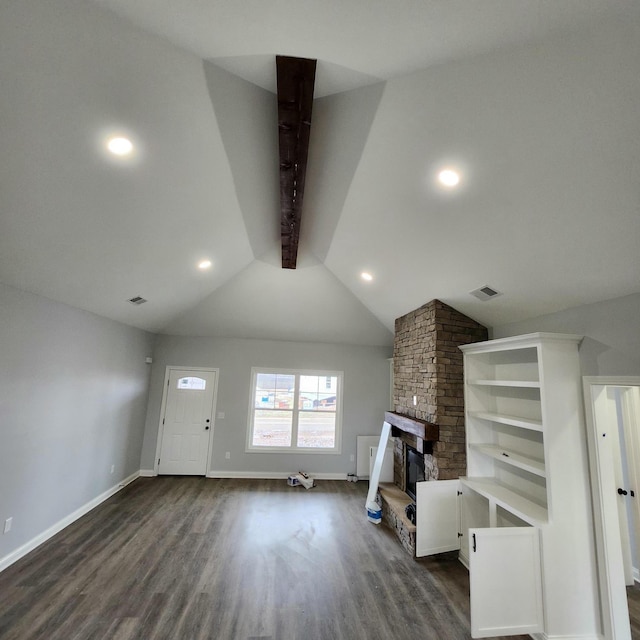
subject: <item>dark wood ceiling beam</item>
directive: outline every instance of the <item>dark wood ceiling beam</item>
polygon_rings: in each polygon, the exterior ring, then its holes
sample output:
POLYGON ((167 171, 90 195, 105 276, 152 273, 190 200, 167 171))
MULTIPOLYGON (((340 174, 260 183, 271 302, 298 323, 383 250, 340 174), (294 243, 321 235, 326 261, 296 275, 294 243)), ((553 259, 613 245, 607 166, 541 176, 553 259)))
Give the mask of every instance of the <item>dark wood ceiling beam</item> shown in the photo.
POLYGON ((279 141, 279 155, 282 255, 282 268, 296 269, 296 267, 309 143, 316 65, 316 60, 283 56, 276 56, 279 141))

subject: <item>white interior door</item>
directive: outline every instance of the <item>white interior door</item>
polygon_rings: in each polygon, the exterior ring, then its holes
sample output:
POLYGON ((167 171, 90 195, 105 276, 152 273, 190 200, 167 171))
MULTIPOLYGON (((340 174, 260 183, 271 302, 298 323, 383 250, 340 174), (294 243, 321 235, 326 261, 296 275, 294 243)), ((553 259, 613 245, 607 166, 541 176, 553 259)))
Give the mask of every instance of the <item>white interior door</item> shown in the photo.
POLYGON ((460 530, 460 525, 458 499, 459 479, 450 480, 416 482, 416 556, 420 557, 459 549, 460 541, 458 534, 460 530))
POLYGON ((625 588, 624 568, 618 512, 618 498, 615 477, 614 452, 616 439, 614 434, 617 430, 616 420, 612 419, 611 404, 606 385, 608 381, 615 385, 616 378, 594 377, 584 377, 584 383, 588 441, 589 445, 595 522, 602 610, 605 638, 615 640, 631 640, 631 635, 627 597, 625 588))
POLYGON ((542 633, 544 628, 539 540, 539 530, 533 527, 476 528, 469 530, 470 609, 471 617, 471 634, 473 638, 542 633))
MULTIPOLYGON (((625 437, 626 426, 624 420, 623 397, 626 391, 623 387, 607 387, 607 407, 610 415, 608 420, 611 426, 608 433, 613 460, 616 489, 616 497, 625 580, 626 585, 633 585, 633 570, 631 540, 632 531, 629 518, 629 468, 627 461, 628 444, 625 437)), ((630 435, 627 431, 626 436, 630 435)))
POLYGON ((158 469, 158 474, 206 475, 210 447, 217 375, 215 370, 170 369, 167 386, 165 388, 165 401, 158 469))
POLYGON ((627 513, 633 576, 634 581, 640 581, 640 387, 632 386, 620 390, 621 409, 625 439, 624 463, 626 475, 626 483, 624 490, 628 492, 625 496, 625 505, 627 513))

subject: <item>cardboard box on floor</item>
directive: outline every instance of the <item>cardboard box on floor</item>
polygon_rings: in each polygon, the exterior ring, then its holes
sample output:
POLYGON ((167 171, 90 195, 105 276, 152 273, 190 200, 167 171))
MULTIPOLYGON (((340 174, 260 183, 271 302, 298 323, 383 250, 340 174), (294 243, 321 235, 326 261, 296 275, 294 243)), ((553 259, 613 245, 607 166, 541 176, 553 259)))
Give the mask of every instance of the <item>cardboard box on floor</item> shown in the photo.
POLYGON ((315 486, 314 480, 307 473, 303 472, 297 472, 299 473, 289 475, 287 480, 288 486, 298 486, 300 485, 305 487, 305 489, 309 489, 315 486))

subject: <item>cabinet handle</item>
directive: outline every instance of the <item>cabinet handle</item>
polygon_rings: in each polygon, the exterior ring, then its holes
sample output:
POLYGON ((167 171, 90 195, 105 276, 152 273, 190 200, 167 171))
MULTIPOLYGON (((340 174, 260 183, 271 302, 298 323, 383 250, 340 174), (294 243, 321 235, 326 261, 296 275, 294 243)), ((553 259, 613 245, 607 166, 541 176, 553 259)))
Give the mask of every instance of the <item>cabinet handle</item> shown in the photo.
POLYGON ((472 548, 473 552, 476 552, 477 545, 476 544, 476 533, 472 534, 472 548))
POLYGON ((625 495, 625 497, 628 493, 627 491, 621 488, 619 488, 618 487, 617 492, 619 495, 625 495))

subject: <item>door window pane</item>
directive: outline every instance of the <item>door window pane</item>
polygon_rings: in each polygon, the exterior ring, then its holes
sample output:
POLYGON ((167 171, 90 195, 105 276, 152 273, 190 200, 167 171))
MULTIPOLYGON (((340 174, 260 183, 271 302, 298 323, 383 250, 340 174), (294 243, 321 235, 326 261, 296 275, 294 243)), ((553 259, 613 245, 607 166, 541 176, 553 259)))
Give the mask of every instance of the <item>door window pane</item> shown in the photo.
POLYGON ((202 378, 198 377, 185 377, 179 379, 177 383, 177 389, 200 390, 206 390, 206 380, 202 378))

